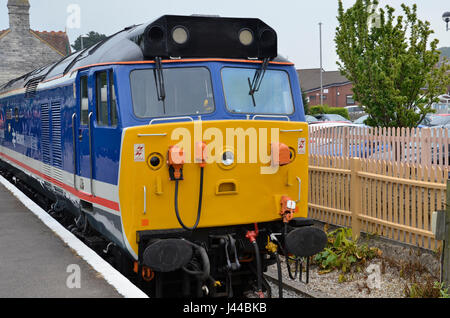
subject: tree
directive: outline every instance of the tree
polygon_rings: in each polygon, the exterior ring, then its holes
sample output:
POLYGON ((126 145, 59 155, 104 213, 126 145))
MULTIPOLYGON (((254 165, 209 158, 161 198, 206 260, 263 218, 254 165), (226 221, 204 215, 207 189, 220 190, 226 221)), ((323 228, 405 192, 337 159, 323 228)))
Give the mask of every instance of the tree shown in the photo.
MULTIPOLYGON (((92 31, 87 34, 87 36, 83 36, 83 48, 87 48, 92 46, 101 41, 107 38, 107 36, 106 35, 97 33, 97 32, 92 31)), ((72 47, 72 48, 77 51, 82 49, 81 41, 81 36, 79 36, 75 41, 72 47)))
POLYGON ((450 82, 449 65, 445 64, 438 68, 437 64, 439 60, 440 53, 437 49, 438 40, 429 41, 430 36, 433 32, 428 21, 423 22, 417 18, 417 6, 408 7, 402 3, 402 8, 405 16, 394 17, 394 9, 389 6, 377 10, 378 0, 358 0, 349 10, 344 10, 342 0, 339 0, 338 18, 339 24, 337 28, 335 39, 337 51, 340 61, 338 65, 341 73, 354 83, 353 89, 355 100, 365 106, 365 111, 370 115, 366 123, 371 126, 394 127, 416 127, 424 118, 426 114, 434 112, 431 105, 438 100, 437 96, 444 94, 450 82))

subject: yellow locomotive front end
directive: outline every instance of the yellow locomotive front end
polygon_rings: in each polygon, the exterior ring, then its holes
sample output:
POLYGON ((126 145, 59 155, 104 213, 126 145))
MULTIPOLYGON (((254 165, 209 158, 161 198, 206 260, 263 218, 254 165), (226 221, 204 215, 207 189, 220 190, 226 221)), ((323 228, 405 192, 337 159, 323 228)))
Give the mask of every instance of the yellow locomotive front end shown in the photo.
POLYGON ((281 207, 284 199, 295 202, 295 216, 306 218, 307 214, 308 172, 308 131, 306 123, 282 121, 242 120, 226 121, 201 121, 151 125, 143 127, 129 128, 124 132, 119 183, 119 194, 123 226, 130 245, 138 255, 136 233, 140 231, 182 229, 181 225, 177 218, 175 204, 177 199, 179 216, 187 227, 192 227, 196 222, 198 214, 199 192, 203 191, 198 228, 209 228, 277 221, 282 222, 281 207), (179 180, 177 198, 175 194, 175 180, 171 179, 170 150, 175 146, 183 157, 179 166, 183 178, 179 180), (203 190, 200 186, 202 165, 204 166, 203 181, 203 190))
POLYGON ((192 295, 191 279, 199 296, 204 296, 203 290, 214 291, 214 296, 229 296, 244 286, 248 286, 248 277, 256 277, 259 283, 256 289, 261 297, 263 277, 261 273, 278 259, 278 254, 308 257, 323 249, 326 239, 324 232, 313 227, 307 218, 308 174, 308 125, 300 121, 248 120, 198 121, 163 123, 127 128, 123 135, 119 182, 119 192, 122 223, 128 245, 136 255, 135 271, 151 281, 155 276, 160 280, 152 285, 157 296, 162 296, 162 279, 165 273, 170 273, 170 281, 164 280, 165 288, 172 291, 177 287, 183 286, 183 295, 192 295))

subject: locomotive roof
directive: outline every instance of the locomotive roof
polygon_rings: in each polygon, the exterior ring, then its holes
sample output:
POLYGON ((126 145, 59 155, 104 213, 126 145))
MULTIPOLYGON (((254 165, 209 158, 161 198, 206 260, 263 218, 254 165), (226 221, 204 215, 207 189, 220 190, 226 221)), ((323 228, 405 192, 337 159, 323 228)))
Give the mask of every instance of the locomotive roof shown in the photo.
MULTIPOLYGON (((183 21, 206 22, 213 23, 220 21, 213 31, 218 31, 224 24, 231 25, 241 25, 250 24, 254 28, 261 28, 275 31, 258 19, 221 18, 208 16, 164 16, 150 23, 130 26, 114 34, 89 48, 75 52, 55 63, 49 64, 8 82, 0 87, 0 93, 16 89, 32 86, 36 87, 39 82, 57 77, 86 66, 106 63, 135 62, 152 60, 156 54, 170 59, 173 52, 182 53, 182 56, 175 56, 184 58, 188 57, 207 58, 222 58, 235 59, 240 57, 245 60, 249 57, 244 55, 250 52, 259 54, 258 59, 268 58, 275 62, 290 63, 286 59, 278 55, 276 48, 276 32, 275 36, 275 51, 272 43, 268 50, 254 44, 252 50, 246 52, 245 47, 236 49, 236 43, 218 43, 207 43, 195 41, 195 49, 176 46, 172 53, 167 39, 160 45, 154 45, 146 37, 155 26, 165 28, 168 24, 176 25, 183 21), (202 55, 198 48, 206 44, 214 49, 210 55, 202 55), (227 46, 225 53, 220 56, 215 56, 214 52, 218 49, 223 49, 219 52, 224 52, 224 45, 227 46)), ((200 36, 205 35, 204 26, 200 28, 197 22, 197 33, 192 34, 200 36)), ((211 41, 213 34, 206 34, 206 39, 211 41)), ((220 37, 214 36, 224 42, 220 37)))

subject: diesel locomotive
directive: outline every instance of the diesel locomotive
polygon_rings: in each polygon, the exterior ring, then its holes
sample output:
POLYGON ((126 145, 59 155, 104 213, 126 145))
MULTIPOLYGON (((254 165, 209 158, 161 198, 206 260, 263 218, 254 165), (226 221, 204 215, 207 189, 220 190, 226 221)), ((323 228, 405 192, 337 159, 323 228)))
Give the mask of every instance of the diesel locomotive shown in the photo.
POLYGON ((238 297, 250 292, 263 297, 270 289, 262 274, 271 263, 280 266, 279 255, 294 258, 312 256, 324 248, 327 236, 307 219, 308 173, 308 132, 296 70, 291 62, 278 55, 277 33, 261 20, 250 18, 225 18, 214 16, 182 16, 166 15, 150 23, 130 26, 91 47, 76 52, 55 63, 37 69, 0 87, 0 165, 2 170, 18 182, 76 235, 104 256, 124 274, 131 277, 152 296, 238 297))

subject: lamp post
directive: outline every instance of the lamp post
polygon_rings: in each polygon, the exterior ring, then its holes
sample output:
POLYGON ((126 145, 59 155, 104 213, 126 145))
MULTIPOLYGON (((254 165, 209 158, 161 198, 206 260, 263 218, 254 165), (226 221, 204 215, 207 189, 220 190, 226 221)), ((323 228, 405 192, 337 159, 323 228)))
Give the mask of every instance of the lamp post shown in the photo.
POLYGON ((320 46, 320 104, 323 105, 323 72, 322 61, 323 63, 322 56, 322 22, 320 22, 319 25, 320 46))
POLYGON ((449 31, 450 14, 450 12, 445 12, 442 17, 443 21, 446 22, 446 31, 449 31))

